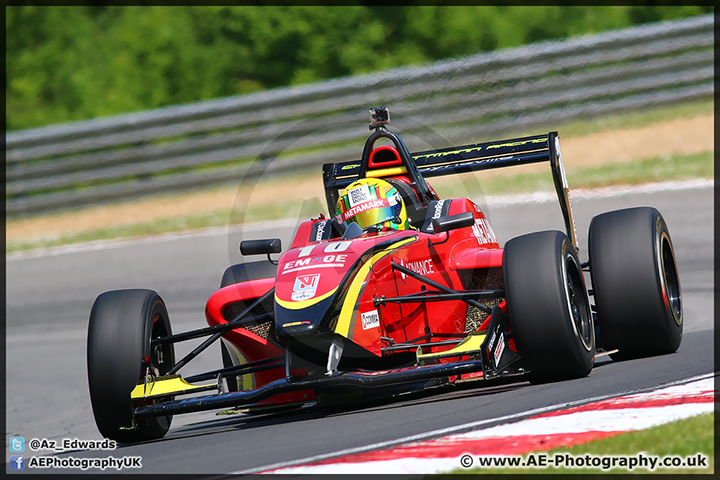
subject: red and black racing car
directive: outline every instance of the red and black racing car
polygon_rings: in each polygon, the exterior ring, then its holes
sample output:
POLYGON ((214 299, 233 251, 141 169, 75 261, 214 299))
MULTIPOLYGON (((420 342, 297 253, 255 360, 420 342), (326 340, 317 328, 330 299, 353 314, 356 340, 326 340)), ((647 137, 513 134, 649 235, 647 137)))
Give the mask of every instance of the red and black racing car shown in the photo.
POLYGON ((173 334, 165 305, 155 291, 135 289, 105 292, 96 299, 90 315, 87 356, 90 392, 95 420, 102 435, 125 443, 164 437, 175 414, 216 409, 240 409, 258 412, 321 403, 352 401, 367 393, 389 395, 460 380, 483 380, 520 375, 535 383, 583 377, 591 372, 597 351, 608 351, 615 360, 673 352, 679 347, 683 330, 680 285, 669 230, 658 210, 647 207, 608 212, 593 218, 589 233, 589 263, 581 263, 557 133, 411 153, 398 135, 388 130, 389 111, 384 107, 371 109, 371 132, 359 161, 325 164, 322 169, 329 215, 302 222, 289 248, 283 254, 280 239, 242 241, 242 255, 266 255, 268 259, 229 266, 206 306, 207 328, 173 334), (425 178, 537 162, 549 163, 567 231, 543 231, 512 238, 501 248, 481 208, 468 198, 440 199, 425 178), (221 340, 222 367, 206 373, 183 377, 179 370, 217 340, 221 340), (208 337, 183 359, 175 359, 174 343, 208 337), (589 271, 593 290, 587 288, 582 271, 589 271))

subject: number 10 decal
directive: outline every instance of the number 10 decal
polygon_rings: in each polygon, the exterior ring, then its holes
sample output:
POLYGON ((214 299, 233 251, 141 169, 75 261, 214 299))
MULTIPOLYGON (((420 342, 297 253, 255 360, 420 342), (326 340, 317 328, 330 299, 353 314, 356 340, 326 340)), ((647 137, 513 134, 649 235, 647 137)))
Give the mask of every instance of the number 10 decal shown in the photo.
MULTIPOLYGON (((327 244, 323 250, 324 253, 333 253, 342 252, 347 251, 353 241, 341 241, 327 244)), ((312 251, 317 245, 312 245, 301 248, 297 258, 305 257, 310 255, 312 251)))

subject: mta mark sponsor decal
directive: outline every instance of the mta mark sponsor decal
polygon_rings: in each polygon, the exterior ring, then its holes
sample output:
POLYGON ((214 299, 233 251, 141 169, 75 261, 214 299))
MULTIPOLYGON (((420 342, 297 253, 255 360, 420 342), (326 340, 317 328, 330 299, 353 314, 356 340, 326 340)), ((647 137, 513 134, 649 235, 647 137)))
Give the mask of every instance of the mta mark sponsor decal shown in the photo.
POLYGON ((309 275, 301 275, 296 278, 291 296, 291 300, 298 301, 306 300, 314 297, 316 293, 320 278, 320 274, 311 274, 309 275))
POLYGON ((396 200, 392 197, 389 199, 387 198, 379 200, 373 200, 361 203, 349 209, 341 215, 342 223, 353 217, 359 213, 375 208, 389 207, 395 204, 397 202, 393 201, 391 204, 391 200, 396 200))

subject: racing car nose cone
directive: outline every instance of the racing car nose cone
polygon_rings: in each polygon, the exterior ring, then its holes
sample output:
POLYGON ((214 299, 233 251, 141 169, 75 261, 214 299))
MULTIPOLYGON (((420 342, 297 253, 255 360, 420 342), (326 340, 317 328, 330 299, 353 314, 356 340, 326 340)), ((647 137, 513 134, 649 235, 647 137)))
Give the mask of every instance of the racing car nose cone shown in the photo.
POLYGON ((275 315, 275 325, 278 338, 281 342, 285 342, 290 341, 299 337, 306 337, 330 331, 329 325, 325 320, 333 304, 334 296, 331 296, 316 303, 300 308, 289 308, 280 304, 276 301, 274 309, 275 315))

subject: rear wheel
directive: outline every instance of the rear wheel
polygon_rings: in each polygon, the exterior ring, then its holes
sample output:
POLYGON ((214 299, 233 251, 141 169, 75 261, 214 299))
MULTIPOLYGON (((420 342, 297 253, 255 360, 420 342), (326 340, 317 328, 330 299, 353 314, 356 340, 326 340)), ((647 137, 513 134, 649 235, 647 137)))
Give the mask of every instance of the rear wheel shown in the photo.
POLYGON ((133 419, 132 412, 134 405, 131 399, 131 392, 148 373, 157 376, 162 376, 175 364, 173 345, 151 346, 151 339, 170 335, 171 331, 168 314, 164 303, 157 293, 151 290, 134 289, 104 292, 95 300, 90 314, 87 349, 88 375, 91 402, 97 427, 103 436, 121 442, 130 443, 164 437, 170 426, 172 416, 153 417, 144 419, 133 419))
POLYGON ((640 207, 604 213, 593 218, 589 231, 589 253, 592 281, 600 331, 607 349, 619 349, 611 357, 615 360, 670 353, 678 349, 681 341, 683 328, 681 290, 674 252, 668 229, 663 217, 656 209, 649 207, 640 207))
POLYGON ((507 303, 513 337, 518 351, 531 373, 529 378, 534 382, 541 382, 582 377, 588 375, 593 367, 595 355, 595 341, 592 315, 586 288, 577 254, 568 237, 560 231, 542 231, 514 238, 506 243, 503 256, 503 269, 507 303))

